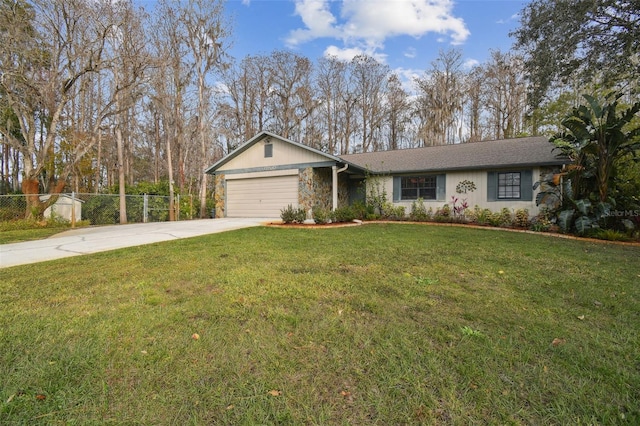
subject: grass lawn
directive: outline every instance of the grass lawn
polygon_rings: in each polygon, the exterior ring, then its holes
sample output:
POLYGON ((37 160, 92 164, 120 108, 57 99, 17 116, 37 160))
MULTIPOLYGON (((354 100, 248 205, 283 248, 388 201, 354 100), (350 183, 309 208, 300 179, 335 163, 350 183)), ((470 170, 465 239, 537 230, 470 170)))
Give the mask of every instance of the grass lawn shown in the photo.
POLYGON ((365 424, 640 424, 640 248, 499 231, 402 224, 379 224, 322 230, 255 228, 0 270, 0 424, 287 424, 350 425, 365 424))
MULTIPOLYGON (((48 238, 55 234, 71 229, 70 224, 66 222, 53 220, 39 221, 21 219, 23 220, 0 221, 0 245, 48 238)), ((87 226, 89 222, 83 221, 79 221, 76 226, 87 226)))
POLYGON ((35 240, 47 238, 51 236, 69 229, 69 227, 61 227, 57 228, 51 227, 46 228, 38 228, 0 231, 0 244, 5 244, 35 240))

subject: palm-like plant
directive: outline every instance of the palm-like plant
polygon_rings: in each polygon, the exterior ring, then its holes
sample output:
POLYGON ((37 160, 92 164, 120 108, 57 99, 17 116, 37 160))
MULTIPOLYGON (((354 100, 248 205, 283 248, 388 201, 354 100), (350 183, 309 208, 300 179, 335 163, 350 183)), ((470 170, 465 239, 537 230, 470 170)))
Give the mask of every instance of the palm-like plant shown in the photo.
POLYGON ((584 95, 587 103, 576 108, 561 122, 567 130, 555 135, 551 140, 562 153, 572 161, 572 165, 568 168, 563 186, 552 185, 552 190, 538 195, 538 202, 555 194, 558 199, 562 193, 563 208, 558 215, 558 222, 565 231, 569 231, 572 226, 581 234, 597 224, 617 202, 611 196, 611 188, 617 173, 617 165, 630 156, 640 160, 640 102, 636 102, 624 110, 619 104, 620 94, 607 95, 602 102, 592 96, 584 95))
POLYGON ((636 103, 619 113, 619 100, 622 94, 613 94, 605 98, 603 103, 591 95, 583 95, 588 104, 573 109, 572 113, 563 120, 562 125, 568 130, 554 136, 553 140, 557 147, 574 161, 573 186, 573 191, 576 198, 590 198, 593 193, 597 194, 597 201, 604 203, 608 201, 610 184, 615 175, 615 166, 621 158, 630 154, 636 157, 640 146, 640 125, 637 121, 640 110, 640 101, 636 103), (595 189, 589 181, 592 176, 595 181, 595 189))

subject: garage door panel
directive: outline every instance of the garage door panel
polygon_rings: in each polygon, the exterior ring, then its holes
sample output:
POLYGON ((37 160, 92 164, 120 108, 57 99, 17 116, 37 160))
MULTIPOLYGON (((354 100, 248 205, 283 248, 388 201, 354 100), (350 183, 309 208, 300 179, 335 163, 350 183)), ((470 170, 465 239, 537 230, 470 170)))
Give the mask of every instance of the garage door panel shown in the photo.
POLYGON ((227 180, 227 217, 279 217, 281 209, 290 204, 294 206, 298 206, 298 177, 294 175, 285 176, 258 178, 231 180, 227 180))

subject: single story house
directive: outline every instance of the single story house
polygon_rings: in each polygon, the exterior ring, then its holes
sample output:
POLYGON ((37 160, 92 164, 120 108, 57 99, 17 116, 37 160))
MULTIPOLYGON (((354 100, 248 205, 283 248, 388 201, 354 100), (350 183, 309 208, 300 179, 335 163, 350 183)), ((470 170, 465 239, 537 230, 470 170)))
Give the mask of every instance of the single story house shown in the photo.
POLYGON ((540 211, 535 202, 536 192, 533 188, 534 183, 549 173, 557 173, 568 160, 555 154, 552 146, 545 137, 530 137, 481 142, 334 156, 268 132, 263 131, 208 168, 205 173, 214 175, 216 217, 254 217, 275 218, 280 216, 280 210, 288 206, 303 207, 309 212, 316 205, 332 209, 365 198, 364 188, 368 183, 367 194, 376 186, 376 191, 386 193, 387 199, 397 206, 405 206, 408 213, 414 201, 421 197, 426 207, 436 209, 451 202, 453 196, 473 207, 477 205, 495 211, 505 208, 514 209, 527 208, 532 216, 540 211))

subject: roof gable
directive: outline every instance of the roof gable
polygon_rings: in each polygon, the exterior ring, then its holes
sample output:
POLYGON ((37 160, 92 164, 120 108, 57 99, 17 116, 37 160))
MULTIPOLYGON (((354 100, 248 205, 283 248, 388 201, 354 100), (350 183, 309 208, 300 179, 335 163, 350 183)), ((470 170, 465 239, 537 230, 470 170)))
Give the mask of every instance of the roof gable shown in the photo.
POLYGON ((341 159, 332 155, 327 154, 305 145, 287 139, 266 131, 262 131, 255 136, 221 159, 205 170, 205 173, 214 173, 219 170, 220 171, 251 167, 262 167, 281 166, 286 164, 323 162, 330 161, 338 163, 342 163, 341 159), (264 157, 261 145, 270 142, 274 147, 274 156, 266 158, 264 157), (285 155, 277 155, 285 150, 285 155), (242 159, 238 158, 242 155, 242 159))
POLYGON ((526 137, 518 138, 490 141, 397 150, 345 155, 339 157, 345 161, 375 173, 412 172, 424 172, 475 169, 496 169, 500 168, 566 164, 568 160, 553 153, 554 146, 544 137, 526 137))

